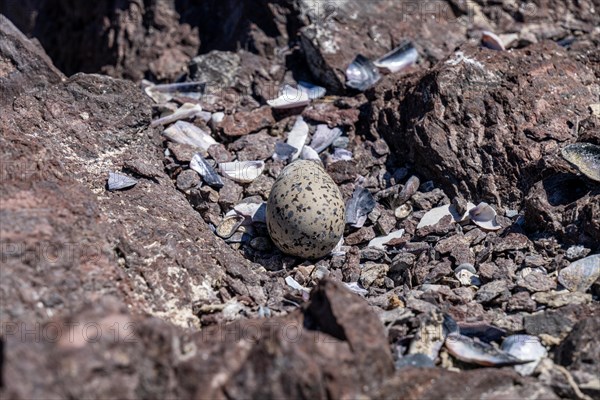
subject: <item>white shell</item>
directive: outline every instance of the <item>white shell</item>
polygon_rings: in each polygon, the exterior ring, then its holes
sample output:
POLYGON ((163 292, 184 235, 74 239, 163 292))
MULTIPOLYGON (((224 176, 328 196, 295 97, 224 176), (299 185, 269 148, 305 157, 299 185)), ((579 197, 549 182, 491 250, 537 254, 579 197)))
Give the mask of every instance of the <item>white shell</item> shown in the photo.
POLYGON ((253 181, 262 174, 265 166, 264 161, 235 161, 237 162, 218 163, 221 174, 237 182, 244 183, 248 183, 253 181))
MULTIPOLYGON (((455 222, 461 222, 467 219, 470 213, 466 212, 462 215, 458 213, 454 205, 444 205, 432 209, 427 212, 421 219, 418 225, 417 224, 417 229, 427 226, 435 225, 444 217, 448 215, 452 217, 455 222)), ((474 203, 467 202, 467 208, 468 210, 475 207, 474 203)))
POLYGON ((322 87, 303 81, 298 81, 298 89, 305 92, 308 96, 310 100, 314 100, 323 97, 326 93, 326 88, 322 87))
POLYGON ((285 278, 285 281, 287 285, 296 290, 307 292, 309 292, 309 289, 299 284, 293 277, 289 276, 285 278))
POLYGON ((292 146, 297 149, 296 153, 292 156, 292 160, 297 159, 301 153, 302 149, 304 146, 309 132, 309 128, 308 126, 301 116, 299 116, 296 121, 290 132, 288 133, 287 144, 292 146))
POLYGON ((241 203, 234 206, 234 211, 243 216, 248 220, 253 223, 255 222, 266 223, 266 201, 261 203, 241 203))
POLYGON ((362 288, 358 282, 344 282, 347 288, 353 292, 362 296, 364 296, 368 294, 368 290, 362 288))
POLYGON ((482 202, 475 207, 469 209, 468 213, 470 218, 472 222, 481 228, 487 230, 497 230, 503 228, 496 222, 496 211, 490 206, 486 202, 482 202))
POLYGON ((310 103, 309 93, 307 91, 294 88, 288 85, 285 85, 276 99, 266 101, 268 105, 275 109, 283 109, 294 108, 304 106, 310 103))
POLYGON ((391 73, 397 73, 415 64, 419 56, 417 51, 410 42, 405 42, 390 52, 381 57, 373 63, 379 68, 386 69, 391 73))
POLYGON ((321 162, 321 160, 318 154, 312 147, 308 146, 304 146, 301 153, 301 157, 299 157, 303 160, 315 160, 321 162))
POLYGON ((112 191, 115 190, 119 190, 128 188, 132 187, 136 185, 138 181, 131 177, 113 172, 109 172, 108 183, 107 181, 108 190, 112 191))
POLYGON ((335 139, 336 139, 342 135, 342 131, 338 128, 330 129, 326 124, 319 124, 312 138, 310 146, 318 153, 320 153, 323 151, 333 143, 335 139))
POLYGON ((515 357, 522 360, 533 360, 527 364, 515 365, 514 368, 520 375, 527 376, 532 374, 542 358, 547 357, 547 351, 538 338, 534 336, 519 334, 506 337, 501 346, 502 350, 515 357))
POLYGON ((177 121, 176 123, 163 131, 163 135, 172 142, 190 145, 196 147, 203 149, 206 152, 211 145, 217 144, 216 140, 212 138, 209 134, 197 126, 188 122, 182 121, 177 121))
MULTIPOLYGON (((174 112, 171 114, 153 121, 152 120, 151 126, 154 127, 161 125, 165 125, 184 119, 189 119, 194 118, 198 116, 203 118, 203 119, 207 120, 206 115, 202 110, 202 108, 199 104, 185 103, 174 112)), ((210 114, 208 114, 208 118, 210 118, 210 114)))
POLYGON ((371 247, 383 250, 385 250, 385 244, 391 241, 391 240, 401 238, 404 233, 404 229, 399 229, 401 230, 394 231, 385 236, 381 237, 378 237, 373 239, 369 242, 368 247, 371 247))
POLYGON ((144 88, 145 93, 157 103, 165 103, 172 99, 175 95, 179 95, 190 98, 199 99, 205 92, 206 86, 206 82, 182 82, 184 83, 161 84, 157 85, 151 84, 144 88))
POLYGON ((483 46, 493 50, 502 51, 506 50, 504 45, 502 41, 499 36, 498 36, 492 32, 488 31, 482 31, 482 35, 481 42, 483 46))

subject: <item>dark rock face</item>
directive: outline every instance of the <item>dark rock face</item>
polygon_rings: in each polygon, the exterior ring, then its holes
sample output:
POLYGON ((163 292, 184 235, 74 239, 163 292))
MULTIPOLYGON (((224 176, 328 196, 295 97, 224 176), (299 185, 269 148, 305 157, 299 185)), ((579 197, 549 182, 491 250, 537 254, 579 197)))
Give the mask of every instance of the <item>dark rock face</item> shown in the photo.
POLYGON ((600 90, 592 70, 572 60, 564 49, 554 44, 546 42, 530 46, 526 49, 503 52, 464 46, 428 72, 417 77, 414 86, 409 86, 403 81, 378 87, 371 95, 373 102, 373 129, 384 137, 396 151, 398 155, 416 163, 425 175, 443 184, 446 191, 453 195, 467 196, 498 204, 514 205, 521 201, 536 181, 556 169, 559 146, 576 140, 577 134, 573 129, 578 120, 590 117, 589 99, 597 96, 600 90), (547 92, 550 80, 555 90, 551 93, 547 92), (564 96, 569 98, 569 108, 564 107, 564 96))

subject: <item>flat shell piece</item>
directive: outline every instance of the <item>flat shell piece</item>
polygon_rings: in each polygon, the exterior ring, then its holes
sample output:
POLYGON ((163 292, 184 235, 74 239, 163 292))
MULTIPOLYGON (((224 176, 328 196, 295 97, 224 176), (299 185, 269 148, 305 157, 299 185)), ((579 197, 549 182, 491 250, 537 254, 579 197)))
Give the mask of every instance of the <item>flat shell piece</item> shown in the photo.
POLYGON ((348 161, 352 160, 353 156, 352 152, 342 148, 335 148, 334 153, 329 157, 331 161, 331 162, 342 161, 348 161))
POLYGON ((397 73, 415 64, 418 59, 418 52, 410 41, 404 41, 396 48, 375 61, 374 60, 374 65, 380 68, 388 70, 391 73, 397 73))
POLYGON ((357 186, 354 191, 352 197, 348 202, 346 206, 346 224, 356 225, 362 217, 367 215, 374 209, 376 202, 369 190, 361 187, 362 186, 357 186))
POLYGON ((493 50, 502 51, 506 50, 504 45, 502 41, 499 36, 498 36, 492 32, 488 31, 482 31, 481 44, 485 47, 493 50))
POLYGON ((311 147, 305 145, 302 150, 300 157, 303 160, 313 160, 321 162, 321 160, 318 153, 311 147))
POLYGON ((445 346, 449 353, 461 361, 468 363, 486 366, 497 367, 523 364, 531 362, 533 360, 522 360, 513 356, 506 352, 487 344, 459 334, 450 334, 446 339, 445 346))
POLYGON ((240 215, 244 216, 248 220, 253 223, 266 223, 266 202, 260 203, 241 203, 234 206, 234 210, 240 215))
POLYGON ((558 275, 558 279, 559 283, 572 292, 578 292, 585 293, 600 276, 600 254, 596 254, 576 261, 560 271, 558 275))
POLYGON ((521 365, 515 365, 514 367, 517 372, 523 376, 527 376, 532 374, 542 358, 546 357, 548 353, 546 349, 537 337, 522 334, 508 336, 502 343, 501 349, 511 355, 519 359, 526 360, 532 360, 531 362, 521 365))
MULTIPOLYGON (((417 224, 417 229, 427 226, 435 225, 445 216, 449 215, 453 218, 455 222, 460 222, 466 220, 469 216, 468 211, 461 215, 457 212, 455 206, 450 204, 437 207, 430 210, 422 217, 418 225, 417 224)), ((476 207, 471 203, 468 203, 468 209, 476 207)))
POLYGON ((296 159, 300 156, 303 146, 304 148, 309 131, 309 127, 301 116, 299 116, 296 121, 290 132, 288 133, 287 144, 296 148, 297 149, 296 153, 292 155, 292 160, 296 159))
POLYGON ((137 180, 131 177, 125 175, 112 172, 109 172, 109 175, 107 183, 108 190, 112 191, 116 190, 120 190, 130 188, 136 185, 138 182, 137 180))
POLYGON ((240 227, 244 221, 244 217, 240 215, 232 215, 224 218, 221 223, 217 227, 215 233, 220 237, 224 239, 230 239, 234 234, 240 227))
POLYGON ((202 107, 198 104, 185 103, 174 112, 173 113, 153 121, 152 120, 151 126, 154 127, 161 125, 165 125, 170 124, 179 120, 186 119, 191 119, 200 116, 204 116, 202 109, 202 107))
POLYGON ((262 174, 265 166, 264 161, 240 161, 223 163, 219 163, 219 171, 225 176, 239 183, 249 183, 253 181, 262 174))
POLYGON ((202 82, 185 82, 183 83, 164 84, 154 85, 150 85, 145 88, 145 93, 157 103, 165 103, 177 96, 199 99, 205 93, 206 83, 202 82))
POLYGON ((176 143, 186 144, 203 149, 206 152, 211 145, 217 144, 216 140, 212 138, 210 134, 204 131, 196 125, 183 121, 178 121, 163 131, 163 135, 169 140, 176 143))
POLYGON ((400 229, 400 230, 395 231, 385 236, 379 237, 373 239, 369 242, 368 247, 372 247, 380 249, 385 250, 385 245, 392 240, 401 238, 404 233, 404 229, 400 229))
POLYGON ((275 109, 286 109, 307 106, 310 102, 309 92, 307 91, 294 88, 288 85, 285 85, 280 92, 278 97, 276 99, 268 100, 267 103, 270 106, 275 109))
POLYGON ((285 283, 293 289, 306 292, 309 292, 309 289, 299 284, 293 277, 289 276, 285 278, 285 283))
POLYGON ((310 145, 316 152, 320 153, 329 147, 333 143, 335 139, 339 138, 342 134, 341 129, 337 128, 330 129, 326 124, 319 124, 312 138, 310 145))
POLYGON ((497 223, 496 218, 496 212, 491 206, 484 202, 482 202, 475 207, 469 209, 468 213, 470 218, 472 222, 478 226, 483 229, 492 231, 501 229, 502 227, 497 223))
POLYGON ((356 89, 360 91, 364 91, 372 87, 380 80, 381 76, 378 71, 376 66, 367 58, 359 54, 348 67, 346 71, 347 86, 356 89))
POLYGON ((278 142, 275 146, 275 151, 272 157, 274 160, 289 161, 291 160, 293 156, 297 153, 298 149, 286 143, 278 142))
POLYGON ((322 97, 326 95, 326 90, 324 87, 318 86, 308 82, 302 81, 298 81, 298 89, 305 92, 308 96, 310 100, 314 100, 322 97))
POLYGON ((600 182, 600 146, 589 143, 576 143, 564 147, 561 152, 564 159, 573 165, 582 173, 589 178, 598 182, 600 182))
POLYGON ((345 282, 346 287, 353 292, 359 294, 359 295, 364 296, 368 294, 368 290, 364 289, 358 282, 345 282))
POLYGON ((222 188, 224 184, 220 177, 213 168, 199 153, 195 154, 190 162, 190 168, 198 173, 209 186, 216 188, 222 188))

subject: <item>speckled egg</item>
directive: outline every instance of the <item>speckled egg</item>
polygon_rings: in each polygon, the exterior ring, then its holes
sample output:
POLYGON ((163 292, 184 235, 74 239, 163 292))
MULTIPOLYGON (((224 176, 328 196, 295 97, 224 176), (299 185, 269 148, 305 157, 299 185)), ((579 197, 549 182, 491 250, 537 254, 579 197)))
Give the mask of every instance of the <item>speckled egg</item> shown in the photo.
POLYGON ((324 169, 316 161, 298 160, 284 168, 272 187, 267 204, 266 220, 269 233, 273 241, 282 252, 299 257, 313 259, 325 256, 335 247, 343 235, 345 223, 345 206, 338 187, 324 169))

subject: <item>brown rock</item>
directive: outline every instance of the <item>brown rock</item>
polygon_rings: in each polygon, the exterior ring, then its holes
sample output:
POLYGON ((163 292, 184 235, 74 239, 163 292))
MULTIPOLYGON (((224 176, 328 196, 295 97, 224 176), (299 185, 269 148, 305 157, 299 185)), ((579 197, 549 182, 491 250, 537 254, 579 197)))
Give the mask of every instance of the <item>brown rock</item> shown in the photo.
POLYGON ((352 246, 363 243, 367 242, 376 237, 373 227, 364 227, 344 238, 346 244, 352 246))
POLYGON ((267 127, 269 127, 275 123, 270 107, 265 106, 255 110, 249 111, 240 111, 230 115, 226 115, 223 120, 219 125, 225 135, 234 137, 247 135, 258 131, 267 127))

